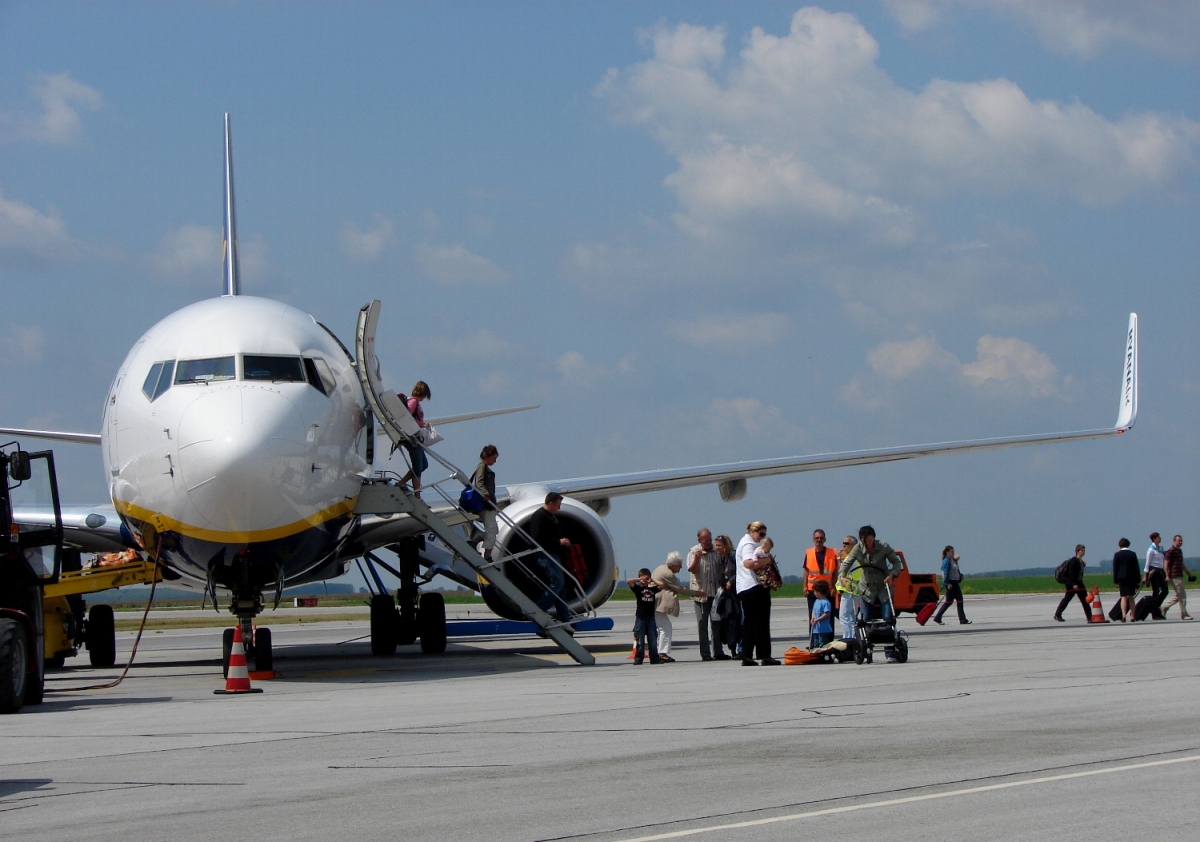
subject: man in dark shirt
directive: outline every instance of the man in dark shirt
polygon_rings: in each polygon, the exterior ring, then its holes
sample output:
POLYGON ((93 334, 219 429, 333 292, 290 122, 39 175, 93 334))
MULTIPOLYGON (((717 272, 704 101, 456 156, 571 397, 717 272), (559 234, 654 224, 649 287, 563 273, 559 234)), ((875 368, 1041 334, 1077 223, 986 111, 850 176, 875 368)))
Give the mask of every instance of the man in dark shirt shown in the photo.
POLYGON ((1179 602, 1181 620, 1192 620, 1186 609, 1186 593, 1184 585, 1185 574, 1189 581, 1194 581, 1195 577, 1189 570, 1184 562, 1182 551, 1183 540, 1181 535, 1175 535, 1172 546, 1164 552, 1164 569, 1169 582, 1174 591, 1174 595, 1171 600, 1163 605, 1161 609, 1164 618, 1168 609, 1179 602))
POLYGON ((1113 582, 1119 588, 1122 622, 1134 620, 1134 598, 1137 592, 1141 578, 1138 556, 1130 548, 1130 541, 1122 536, 1118 543, 1119 549, 1113 558, 1113 582))
POLYGON ((653 582, 651 570, 643 567, 639 572, 639 578, 626 580, 634 595, 636 602, 635 622, 633 632, 635 640, 634 665, 643 664, 645 648, 649 648, 651 664, 662 663, 657 647, 657 622, 655 617, 656 595, 663 589, 657 584, 653 582))
POLYGON ((563 496, 551 491, 546 496, 543 507, 535 511, 526 525, 525 530, 542 549, 553 556, 538 554, 536 563, 545 589, 537 601, 538 606, 548 613, 555 611, 562 622, 570 621, 570 610, 561 597, 565 581, 561 564, 561 555, 564 549, 570 546, 570 541, 563 533, 557 515, 562 506, 563 496))
POLYGON ((1078 597, 1085 613, 1086 622, 1091 622, 1091 607, 1086 595, 1086 590, 1083 580, 1085 546, 1080 544, 1075 547, 1075 555, 1066 562, 1067 566, 1065 586, 1065 593, 1053 617, 1054 621, 1065 622, 1062 612, 1070 603, 1074 597, 1078 597))

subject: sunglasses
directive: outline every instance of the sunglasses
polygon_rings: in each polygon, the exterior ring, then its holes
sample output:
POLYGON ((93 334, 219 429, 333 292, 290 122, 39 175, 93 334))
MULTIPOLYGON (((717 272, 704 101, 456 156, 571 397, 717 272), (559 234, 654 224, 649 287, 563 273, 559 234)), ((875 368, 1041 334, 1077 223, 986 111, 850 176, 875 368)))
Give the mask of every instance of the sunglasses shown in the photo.
POLYGON ((851 541, 843 541, 842 544, 844 546, 851 546, 855 544, 855 542, 851 541))

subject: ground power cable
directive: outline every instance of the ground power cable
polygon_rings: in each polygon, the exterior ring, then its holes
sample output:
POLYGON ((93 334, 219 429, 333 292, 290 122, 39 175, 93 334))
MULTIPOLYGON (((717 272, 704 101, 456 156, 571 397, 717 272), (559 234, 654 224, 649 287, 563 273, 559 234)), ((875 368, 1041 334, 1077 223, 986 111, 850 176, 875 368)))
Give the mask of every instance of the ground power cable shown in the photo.
POLYGON ((120 675, 112 682, 77 687, 57 688, 44 691, 48 694, 108 689, 114 688, 122 683, 134 663, 140 642, 154 598, 158 577, 156 576, 152 579, 150 591, 140 624, 134 641, 129 659, 120 675))

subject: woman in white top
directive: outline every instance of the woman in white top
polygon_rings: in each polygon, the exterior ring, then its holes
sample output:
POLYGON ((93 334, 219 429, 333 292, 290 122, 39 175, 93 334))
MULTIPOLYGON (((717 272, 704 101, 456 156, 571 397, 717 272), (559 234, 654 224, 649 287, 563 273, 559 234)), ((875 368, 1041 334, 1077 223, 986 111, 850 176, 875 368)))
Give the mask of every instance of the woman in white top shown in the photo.
POLYGON ((779 665, 779 661, 770 656, 770 617, 771 605, 770 592, 758 582, 754 572, 772 563, 772 558, 755 559, 755 554, 759 542, 766 536, 767 528, 762 522, 754 521, 747 525, 747 533, 739 543, 736 554, 736 591, 743 615, 742 654, 742 666, 755 666, 755 653, 763 665, 779 665))

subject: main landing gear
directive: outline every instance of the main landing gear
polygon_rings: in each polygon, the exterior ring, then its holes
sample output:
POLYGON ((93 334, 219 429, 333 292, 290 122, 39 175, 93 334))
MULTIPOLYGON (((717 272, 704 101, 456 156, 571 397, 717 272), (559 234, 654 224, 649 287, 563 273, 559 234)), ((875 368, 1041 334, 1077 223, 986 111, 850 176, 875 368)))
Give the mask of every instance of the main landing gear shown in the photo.
POLYGON ((390 593, 378 593, 372 596, 370 607, 370 633, 372 654, 378 656, 393 656, 398 645, 411 645, 419 638, 422 652, 429 654, 444 653, 447 641, 445 603, 440 593, 420 594, 416 581, 420 568, 419 562, 420 538, 406 538, 391 547, 399 557, 400 586, 394 599, 390 593))

